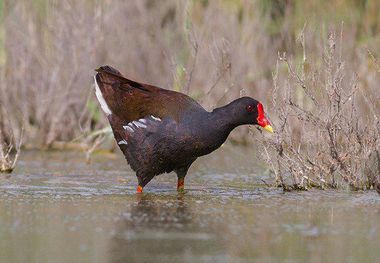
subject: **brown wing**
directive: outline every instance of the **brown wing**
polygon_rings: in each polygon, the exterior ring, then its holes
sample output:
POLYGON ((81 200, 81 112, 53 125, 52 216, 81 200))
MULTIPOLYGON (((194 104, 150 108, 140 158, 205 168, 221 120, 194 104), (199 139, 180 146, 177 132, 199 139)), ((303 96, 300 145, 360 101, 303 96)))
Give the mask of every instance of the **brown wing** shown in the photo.
POLYGON ((111 112, 127 123, 142 118, 146 116, 151 115, 161 118, 170 117, 177 121, 179 121, 185 111, 190 110, 205 110, 197 102, 186 95, 178 92, 167 90, 147 84, 140 83, 124 78, 118 70, 108 66, 103 66, 96 70, 98 72, 96 75, 96 82, 100 90, 105 101, 111 112))

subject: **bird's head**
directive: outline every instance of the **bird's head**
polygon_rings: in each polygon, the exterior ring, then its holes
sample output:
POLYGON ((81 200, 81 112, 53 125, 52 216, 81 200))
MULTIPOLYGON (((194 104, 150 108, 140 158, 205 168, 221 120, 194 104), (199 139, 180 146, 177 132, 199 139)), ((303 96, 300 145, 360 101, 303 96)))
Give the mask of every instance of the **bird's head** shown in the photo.
POLYGON ((236 121, 238 125, 249 124, 254 125, 258 125, 262 127, 269 132, 273 132, 273 129, 265 115, 264 109, 262 103, 250 97, 242 97, 230 103, 231 108, 231 113, 236 121))

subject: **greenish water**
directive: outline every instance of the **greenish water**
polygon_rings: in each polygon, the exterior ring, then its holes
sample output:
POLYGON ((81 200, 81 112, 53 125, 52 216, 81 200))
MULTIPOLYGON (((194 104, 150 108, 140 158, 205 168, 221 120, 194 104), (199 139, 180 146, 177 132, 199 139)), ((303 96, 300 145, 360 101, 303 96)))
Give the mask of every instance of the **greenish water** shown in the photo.
POLYGON ((142 195, 135 195, 136 179, 121 157, 96 156, 92 165, 85 165, 83 156, 79 154, 55 152, 51 153, 25 152, 12 178, 0 178, 0 262, 253 262, 379 262, 380 232, 380 195, 373 191, 356 193, 325 191, 282 193, 281 189, 269 189, 261 185, 261 179, 268 180, 267 174, 252 163, 252 152, 233 148, 221 150, 197 162, 191 169, 186 181, 187 192, 178 195, 175 189, 176 179, 175 174, 163 175, 153 180, 142 195))

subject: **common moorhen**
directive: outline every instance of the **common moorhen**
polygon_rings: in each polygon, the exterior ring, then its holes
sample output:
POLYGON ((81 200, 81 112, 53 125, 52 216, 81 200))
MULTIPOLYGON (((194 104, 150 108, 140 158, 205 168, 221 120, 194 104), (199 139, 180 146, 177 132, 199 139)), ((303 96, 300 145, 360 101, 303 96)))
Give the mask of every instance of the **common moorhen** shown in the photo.
POLYGON ((271 132, 274 132, 264 114, 263 105, 255 99, 248 97, 242 97, 222 107, 215 109, 211 112, 206 111, 203 107, 190 97, 184 94, 150 85, 136 82, 123 77, 120 72, 109 66, 103 66, 96 70, 95 81, 96 95, 102 109, 106 114, 112 128, 116 141, 131 167, 136 173, 138 180, 137 192, 142 192, 144 186, 155 176, 167 172, 175 171, 178 178, 177 190, 184 190, 184 179, 191 164, 199 157, 210 153, 220 147, 234 128, 240 125, 249 124, 256 124, 271 132))

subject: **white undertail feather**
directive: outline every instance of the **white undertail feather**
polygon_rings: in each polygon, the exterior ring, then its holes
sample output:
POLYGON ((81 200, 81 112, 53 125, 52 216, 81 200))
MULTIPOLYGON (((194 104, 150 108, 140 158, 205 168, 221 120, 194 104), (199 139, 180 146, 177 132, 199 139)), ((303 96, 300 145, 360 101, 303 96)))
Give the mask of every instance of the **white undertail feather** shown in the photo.
POLYGON ((96 95, 97 98, 100 104, 102 109, 106 114, 107 116, 112 114, 112 113, 106 102, 107 101, 105 101, 100 89, 96 80, 96 76, 94 76, 95 83, 96 95))

